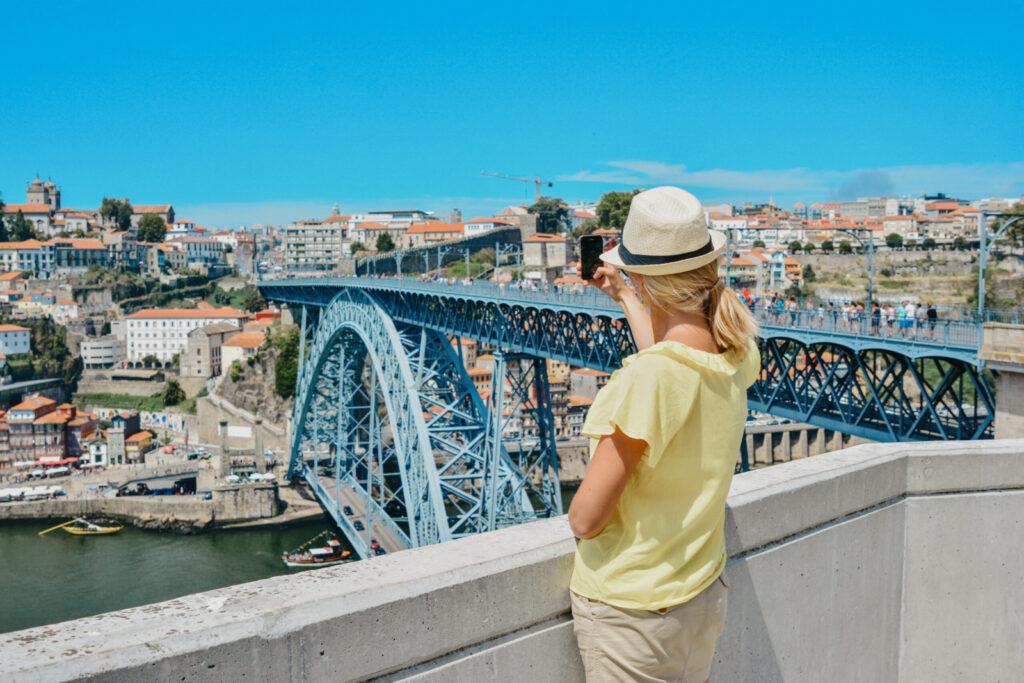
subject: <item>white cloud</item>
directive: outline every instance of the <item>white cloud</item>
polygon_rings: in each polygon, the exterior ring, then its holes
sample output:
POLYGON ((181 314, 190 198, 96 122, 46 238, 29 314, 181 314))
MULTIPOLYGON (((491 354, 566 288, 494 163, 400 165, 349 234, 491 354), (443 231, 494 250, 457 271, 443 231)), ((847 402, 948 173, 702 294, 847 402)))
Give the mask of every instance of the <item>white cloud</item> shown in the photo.
POLYGON ((887 188, 893 193, 918 195, 924 192, 944 191, 949 194, 970 197, 1019 194, 1024 191, 1024 163, 948 164, 851 169, 846 171, 799 168, 744 171, 717 169, 691 171, 683 164, 671 164, 655 161, 614 161, 601 164, 605 168, 595 171, 585 170, 557 178, 561 182, 582 182, 625 185, 641 187, 666 184, 733 192, 795 194, 818 197, 832 196, 843 199, 852 198, 860 189, 887 188))

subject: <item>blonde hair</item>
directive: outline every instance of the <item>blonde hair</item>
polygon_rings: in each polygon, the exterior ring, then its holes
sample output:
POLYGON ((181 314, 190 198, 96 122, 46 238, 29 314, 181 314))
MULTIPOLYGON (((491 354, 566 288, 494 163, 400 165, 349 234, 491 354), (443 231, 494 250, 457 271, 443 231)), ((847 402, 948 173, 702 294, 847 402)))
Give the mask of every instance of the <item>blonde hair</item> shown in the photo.
POLYGON ((740 361, 745 357, 751 340, 757 335, 757 324, 752 314, 735 293, 720 280, 718 275, 719 263, 716 261, 687 272, 667 275, 644 275, 642 279, 641 296, 647 306, 665 311, 676 310, 702 314, 706 319, 715 342, 721 348, 732 351, 740 361))

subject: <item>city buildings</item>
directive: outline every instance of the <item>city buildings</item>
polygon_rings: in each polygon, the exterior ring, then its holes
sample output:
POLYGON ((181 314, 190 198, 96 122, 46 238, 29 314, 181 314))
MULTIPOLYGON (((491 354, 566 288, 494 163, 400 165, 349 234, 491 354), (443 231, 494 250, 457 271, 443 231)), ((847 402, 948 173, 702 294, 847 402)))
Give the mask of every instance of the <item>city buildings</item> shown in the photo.
MULTIPOLYGON (((127 440, 140 431, 140 415, 134 411, 119 411, 111 417, 110 424, 107 430, 107 463, 113 466, 131 463, 127 456, 127 440)), ((137 448, 132 451, 137 457, 138 453, 137 448)))
POLYGON ((30 353, 31 349, 30 342, 31 330, 27 328, 12 324, 0 324, 0 354, 7 356, 30 353))
POLYGON ((189 333, 197 328, 216 323, 230 323, 241 328, 246 320, 246 314, 229 307, 215 308, 205 305, 195 309, 149 309, 137 312, 127 316, 127 360, 131 363, 141 363, 145 357, 152 355, 162 362, 169 362, 176 355, 186 350, 189 333))
POLYGON ((63 465, 81 456, 86 443, 98 428, 97 416, 87 413, 80 413, 74 405, 65 403, 58 406, 52 399, 36 395, 27 397, 4 413, 0 413, 0 466, 29 461, 42 466, 63 465))
POLYGON ((226 373, 234 361, 242 362, 254 356, 263 344, 266 336, 262 331, 243 331, 232 335, 223 344, 221 351, 221 372, 226 373))
POLYGON ((194 329, 188 333, 185 352, 179 356, 179 366, 181 377, 187 377, 206 378, 222 374, 222 349, 225 341, 242 330, 237 324, 229 322, 219 322, 194 329))

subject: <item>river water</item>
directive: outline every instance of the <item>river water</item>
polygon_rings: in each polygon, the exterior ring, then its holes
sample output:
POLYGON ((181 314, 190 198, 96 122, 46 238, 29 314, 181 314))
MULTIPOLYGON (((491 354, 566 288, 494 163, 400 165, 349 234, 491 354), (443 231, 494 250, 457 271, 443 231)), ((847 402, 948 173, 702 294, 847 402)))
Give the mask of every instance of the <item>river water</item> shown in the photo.
MULTIPOLYGON (((41 537, 36 534, 58 522, 49 521, 0 524, 0 633, 171 599, 183 595, 304 570, 286 568, 281 560, 282 552, 293 550, 328 527, 325 520, 284 527, 246 530, 225 530, 189 536, 163 534, 126 527, 116 534, 92 537, 75 536, 58 529, 41 537)), ((348 548, 341 533, 334 534, 348 548)), ((316 545, 322 545, 326 538, 318 539, 316 545)))

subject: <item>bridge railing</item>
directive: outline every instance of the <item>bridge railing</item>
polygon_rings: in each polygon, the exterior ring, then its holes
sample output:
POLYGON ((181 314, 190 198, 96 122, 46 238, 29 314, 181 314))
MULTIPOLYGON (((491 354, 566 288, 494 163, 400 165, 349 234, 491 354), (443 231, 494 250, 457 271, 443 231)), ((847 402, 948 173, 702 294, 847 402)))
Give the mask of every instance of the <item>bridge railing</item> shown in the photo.
POLYGON ((784 311, 780 312, 754 307, 754 316, 762 326, 790 328, 804 332, 841 335, 856 337, 887 340, 940 347, 980 348, 982 339, 982 327, 979 323, 953 320, 937 320, 881 317, 873 318, 868 315, 858 316, 844 316, 840 313, 809 311, 784 311))

